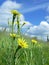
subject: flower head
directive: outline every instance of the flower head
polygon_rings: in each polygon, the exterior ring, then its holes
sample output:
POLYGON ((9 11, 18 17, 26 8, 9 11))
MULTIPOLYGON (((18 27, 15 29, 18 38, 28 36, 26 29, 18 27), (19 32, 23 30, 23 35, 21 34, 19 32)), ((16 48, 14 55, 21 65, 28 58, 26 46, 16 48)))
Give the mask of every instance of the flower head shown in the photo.
POLYGON ((18 45, 23 48, 28 48, 27 42, 22 38, 23 39, 19 38, 18 39, 18 45))
POLYGON ((27 22, 22 23, 25 24, 27 24, 27 22))
POLYGON ((24 22, 22 25, 22 27, 26 24, 28 23, 24 22))
POLYGON ((10 33, 11 38, 12 37, 16 37, 16 34, 12 33, 14 34, 10 33))
POLYGON ((32 40, 32 43, 35 44, 38 42, 36 40, 32 40))
POLYGON ((15 15, 20 15, 20 13, 16 10, 12 10, 11 13, 15 15))

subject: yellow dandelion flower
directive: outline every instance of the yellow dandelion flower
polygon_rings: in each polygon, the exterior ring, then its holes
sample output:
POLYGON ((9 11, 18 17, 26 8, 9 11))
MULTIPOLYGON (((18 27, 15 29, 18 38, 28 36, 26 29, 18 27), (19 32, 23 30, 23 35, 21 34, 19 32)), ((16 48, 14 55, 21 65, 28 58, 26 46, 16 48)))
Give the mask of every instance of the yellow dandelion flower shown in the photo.
POLYGON ((22 27, 26 24, 27 24, 25 21, 23 24, 22 22, 22 27))
POLYGON ((24 24, 27 24, 27 22, 24 22, 24 24))
POLYGON ((23 48, 28 48, 28 44, 27 43, 23 38, 21 39, 22 38, 18 38, 18 45, 23 48))
POLYGON ((38 42, 36 40, 32 40, 32 43, 35 44, 38 42))
POLYGON ((16 34, 12 33, 14 34, 10 33, 11 38, 12 37, 16 37, 16 34))
POLYGON ((28 22, 24 21, 22 21, 26 24, 28 24, 28 22))
POLYGON ((20 13, 16 10, 12 10, 11 13, 15 15, 20 15, 20 13))
POLYGON ((24 22, 22 26, 28 23, 24 22))

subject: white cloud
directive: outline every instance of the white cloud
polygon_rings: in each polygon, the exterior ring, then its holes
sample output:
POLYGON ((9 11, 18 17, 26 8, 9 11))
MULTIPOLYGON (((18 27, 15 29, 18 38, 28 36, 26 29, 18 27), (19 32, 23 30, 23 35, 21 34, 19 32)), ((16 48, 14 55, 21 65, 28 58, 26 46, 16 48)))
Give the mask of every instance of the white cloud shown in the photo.
POLYGON ((46 16, 45 18, 48 23, 49 21, 49 16, 46 16))
POLYGON ((49 36, 49 23, 46 22, 48 21, 41 21, 39 25, 38 26, 34 26, 36 25, 30 27, 30 29, 26 32, 30 35, 32 36, 30 37, 35 36, 39 37, 39 36, 43 38, 45 40, 47 37, 47 33, 49 36))
POLYGON ((4 9, 2 8, 7 9, 17 9, 21 8, 22 4, 17 3, 12 1, 6 1, 2 4, 1 8, 4 9))
POLYGON ((23 13, 27 13, 33 11, 35 11, 40 9, 44 9, 48 7, 49 6, 49 2, 42 4, 30 7, 30 8, 22 10, 23 13))
POLYGON ((16 3, 15 1, 11 1, 10 0, 3 2, 3 3, 0 7, 0 23, 1 25, 5 25, 6 24, 7 25, 8 18, 12 19, 10 18, 12 18, 12 14, 9 12, 13 9, 18 9, 22 7, 22 4, 16 3))
POLYGON ((47 26, 48 25, 47 21, 41 21, 40 25, 45 26, 47 26))
POLYGON ((43 34, 45 34, 43 33, 47 34, 48 31, 49 33, 49 24, 45 21, 41 21, 40 25, 36 26, 29 27, 31 28, 27 31, 30 32, 32 34, 38 34, 36 35, 40 34, 38 35, 43 34), (47 33, 45 33, 45 32, 46 32, 47 33))

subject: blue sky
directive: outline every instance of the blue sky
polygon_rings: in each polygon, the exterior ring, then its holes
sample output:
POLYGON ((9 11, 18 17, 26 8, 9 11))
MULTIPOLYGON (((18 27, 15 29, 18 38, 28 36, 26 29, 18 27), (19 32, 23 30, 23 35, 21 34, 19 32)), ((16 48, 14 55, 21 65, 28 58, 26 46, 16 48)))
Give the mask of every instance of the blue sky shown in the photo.
MULTIPOLYGON (((39 35, 44 34, 48 34, 49 36, 49 0, 0 0, 0 27, 6 26, 8 25, 7 22, 8 18, 11 19, 12 17, 11 13, 9 12, 14 9, 15 9, 19 11, 22 15, 20 18, 21 19, 21 23, 23 23, 23 21, 27 22, 27 24, 23 27, 23 31, 24 30, 29 27, 31 28, 28 30, 27 31, 25 34, 28 35, 26 34, 30 34, 32 37, 33 33, 34 35, 38 34, 36 35, 41 34, 39 35)), ((0 29, 1 29, 2 28, 0 28, 0 29)))

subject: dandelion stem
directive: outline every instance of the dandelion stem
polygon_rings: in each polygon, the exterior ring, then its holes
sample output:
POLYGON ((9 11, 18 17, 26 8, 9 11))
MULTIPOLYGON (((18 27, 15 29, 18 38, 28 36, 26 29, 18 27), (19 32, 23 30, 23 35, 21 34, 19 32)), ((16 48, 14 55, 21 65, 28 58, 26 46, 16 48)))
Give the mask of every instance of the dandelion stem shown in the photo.
POLYGON ((15 65, 16 54, 21 47, 19 45, 14 54, 14 65, 15 65))
POLYGON ((17 24, 18 22, 17 27, 17 33, 20 34, 20 27, 19 20, 19 16, 17 16, 17 24))

